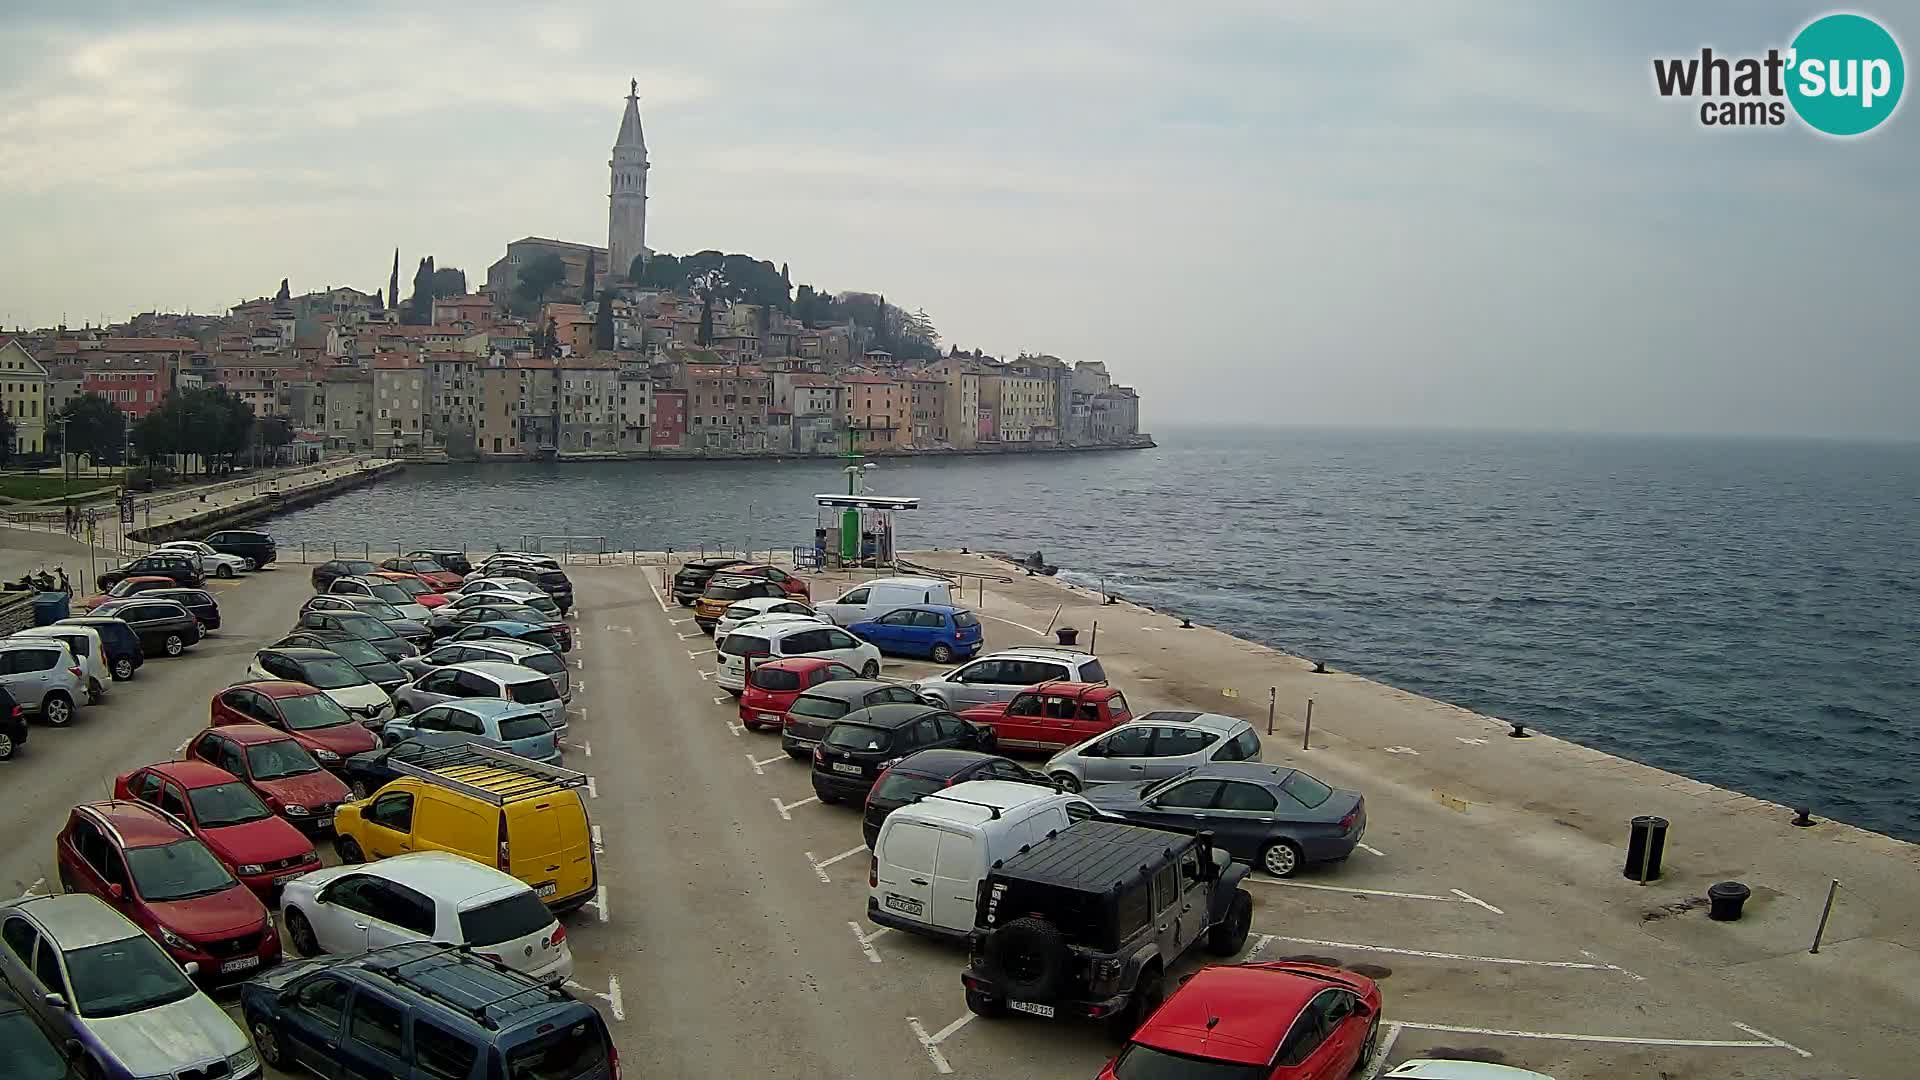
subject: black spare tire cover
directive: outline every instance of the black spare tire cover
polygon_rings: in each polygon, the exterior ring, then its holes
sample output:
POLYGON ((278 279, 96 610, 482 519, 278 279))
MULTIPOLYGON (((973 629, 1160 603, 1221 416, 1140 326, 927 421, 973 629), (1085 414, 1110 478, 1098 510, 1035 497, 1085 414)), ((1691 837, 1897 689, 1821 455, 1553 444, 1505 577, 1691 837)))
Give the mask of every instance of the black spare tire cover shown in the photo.
POLYGON ((986 942, 985 953, 991 970, 1009 997, 1024 1000, 1047 1000, 1056 996, 1067 973, 1069 954, 1062 933, 1047 920, 1025 916, 991 932, 986 942))

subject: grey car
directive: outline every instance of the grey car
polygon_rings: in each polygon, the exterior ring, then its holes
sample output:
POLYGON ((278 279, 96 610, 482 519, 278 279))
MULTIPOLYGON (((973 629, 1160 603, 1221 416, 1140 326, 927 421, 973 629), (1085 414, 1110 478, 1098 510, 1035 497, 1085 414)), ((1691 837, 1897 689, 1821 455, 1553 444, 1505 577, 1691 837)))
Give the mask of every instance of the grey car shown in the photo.
POLYGON ((549 678, 540 672, 515 664, 480 661, 462 663, 430 671, 410 685, 402 687, 392 696, 401 715, 415 713, 441 702, 473 698, 501 698, 538 709, 557 735, 564 736, 569 726, 564 704, 549 678))
POLYGON ((391 627, 377 619, 358 611, 302 610, 293 632, 314 631, 341 633, 367 641, 392 662, 419 655, 416 648, 396 635, 391 627))
POLYGON ((26 715, 39 717, 51 726, 65 726, 72 721, 79 701, 86 700, 86 684, 81 667, 65 642, 50 638, 0 640, 0 683, 26 715))
POLYGON ((385 601, 366 596, 321 594, 310 597, 301 607, 302 613, 313 611, 340 613, 362 613, 383 622, 401 639, 415 642, 425 641, 431 636, 426 623, 406 617, 401 611, 385 601))
POLYGON ((1069 792, 1108 783, 1168 779, 1202 764, 1258 759, 1260 741, 1249 724, 1236 718, 1212 713, 1155 711, 1060 752, 1047 762, 1044 772, 1069 792))
POLYGON ((58 1041, 76 1044, 84 1075, 112 1080, 160 1076, 216 1076, 247 1080, 262 1075, 256 1053, 244 1031, 140 928, 92 894, 59 894, 0 903, 0 974, 58 1041))
POLYGON ((1205 764, 1168 780, 1107 784, 1087 792, 1086 796, 1103 814, 1138 824, 1197 832, 1208 829, 1235 860, 1253 865, 1277 877, 1287 877, 1306 864, 1346 859, 1363 837, 1366 823, 1364 799, 1361 793, 1333 788, 1300 770, 1252 761, 1205 764))
POLYGON ((955 711, 980 705, 1011 700, 1021 689, 1049 682, 1105 683, 1107 679, 1100 661, 1090 653, 1056 647, 1024 647, 998 651, 975 659, 945 673, 911 683, 924 699, 955 711))
POLYGON ((434 648, 422 656, 401 661, 399 666, 415 678, 435 668, 473 661, 490 661, 516 664, 547 674, 564 702, 572 699, 570 673, 564 658, 543 646, 507 638, 492 639, 449 642, 434 648))
POLYGON ((852 712, 883 704, 923 704, 925 700, 907 685, 859 679, 840 679, 816 685, 799 695, 785 714, 782 730, 782 747, 791 757, 803 760, 811 756, 815 746, 834 722, 852 712))

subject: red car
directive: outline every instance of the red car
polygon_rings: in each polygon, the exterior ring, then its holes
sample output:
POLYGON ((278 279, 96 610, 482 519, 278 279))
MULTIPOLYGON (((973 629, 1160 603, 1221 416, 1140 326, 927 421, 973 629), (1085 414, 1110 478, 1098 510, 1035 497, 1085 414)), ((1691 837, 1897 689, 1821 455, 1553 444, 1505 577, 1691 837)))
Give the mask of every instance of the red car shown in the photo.
POLYGON ((321 866, 312 842, 286 820, 273 814, 250 788, 225 771, 202 761, 177 761, 150 765, 119 776, 113 787, 114 798, 152 804, 187 823, 197 837, 248 887, 265 897, 287 879, 321 866))
POLYGON ((383 570, 371 576, 372 577, 393 582, 410 595, 412 601, 430 609, 438 608, 449 602, 449 596, 435 590, 434 586, 425 581, 420 575, 408 572, 383 570))
POLYGON ((384 560, 378 564, 382 570, 412 574, 436 589, 457 589, 464 580, 463 575, 451 571, 431 560, 401 556, 384 560))
POLYGON ((742 725, 750 731, 765 727, 777 729, 782 727, 785 713, 802 691, 828 681, 859 678, 858 672, 844 663, 809 657, 797 657, 768 662, 752 669, 739 700, 739 715, 742 725))
POLYGON ((268 807, 307 833, 331 829, 336 806, 351 799, 350 789, 339 778, 322 768, 302 745, 290 735, 259 724, 237 724, 206 729, 192 738, 187 745, 187 758, 207 762, 235 776, 253 790, 268 807))
POLYGON ((204 980, 244 975, 280 960, 280 940, 267 909, 254 892, 235 878, 219 860, 181 821, 143 802, 115 800, 77 805, 56 840, 58 874, 65 891, 95 894, 135 923, 180 963, 198 965, 189 972, 204 980))
POLYGON ((787 596, 805 600, 810 598, 810 587, 807 582, 787 572, 768 564, 749 564, 728 567, 721 573, 725 576, 734 576, 769 580, 779 585, 787 596))
POLYGON ((1205 967, 1185 981, 1136 1031, 1118 1055, 1098 1074, 1105 1080, 1203 1075, 1228 1080, 1342 1080, 1360 1069, 1377 1052, 1382 999, 1374 981, 1342 970, 1306 963, 1270 962, 1205 967))
POLYGON ((1054 682, 1025 687, 1009 701, 984 704, 959 712, 960 717, 994 731, 1000 747, 1056 751, 1091 738, 1133 718, 1121 692, 1107 684, 1054 682))
POLYGON ((124 598, 155 589, 178 587, 178 582, 168 577, 144 575, 124 578, 107 591, 86 597, 76 602, 73 607, 76 612, 88 612, 110 600, 124 598))
POLYGON ((322 691, 305 683, 282 680, 265 680, 228 687, 212 696, 210 707, 210 723, 216 727, 243 724, 261 724, 286 732, 327 768, 338 768, 347 757, 378 748, 380 740, 354 715, 347 712, 322 691))

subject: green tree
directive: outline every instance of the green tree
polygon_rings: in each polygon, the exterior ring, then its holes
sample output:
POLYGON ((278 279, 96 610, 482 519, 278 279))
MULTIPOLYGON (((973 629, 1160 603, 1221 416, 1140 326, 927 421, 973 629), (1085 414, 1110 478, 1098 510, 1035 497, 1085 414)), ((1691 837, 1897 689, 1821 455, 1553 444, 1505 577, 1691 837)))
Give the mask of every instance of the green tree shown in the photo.
POLYGON ((14 451, 17 429, 11 417, 0 413, 0 465, 11 461, 14 451))
POLYGON ((536 309, 545 302, 547 295, 551 290, 565 281, 566 269, 564 261, 556 254, 547 254, 534 259, 522 268, 515 290, 515 296, 531 309, 536 309))
POLYGON ((597 251, 589 249, 583 277, 583 283, 579 301, 583 306, 593 300, 597 270, 597 251))
POLYGON ((615 331, 613 315, 612 294, 608 292, 602 292, 597 303, 594 332, 594 348, 598 351, 612 351, 615 347, 615 331))
POLYGON ((280 450, 293 442, 294 433, 288 421, 279 417, 269 417, 258 420, 255 425, 260 446, 270 451, 269 460, 278 461, 280 457, 280 450))
POLYGON ((64 424, 66 447, 69 453, 87 455, 95 465, 118 465, 122 463, 126 429, 125 416, 115 404, 98 393, 87 393, 73 399, 59 415, 64 424))
POLYGON ((431 282, 431 287, 429 299, 428 316, 431 317, 431 299, 467 295, 467 280, 463 270, 452 267, 442 267, 434 270, 431 282))

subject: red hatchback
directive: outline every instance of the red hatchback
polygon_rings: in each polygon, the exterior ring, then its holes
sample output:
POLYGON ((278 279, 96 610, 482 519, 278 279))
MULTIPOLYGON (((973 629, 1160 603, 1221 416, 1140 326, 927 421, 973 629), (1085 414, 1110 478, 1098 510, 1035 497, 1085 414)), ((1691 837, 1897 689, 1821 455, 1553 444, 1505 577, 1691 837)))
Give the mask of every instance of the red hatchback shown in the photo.
POLYGON ((213 695, 210 706, 210 723, 217 728, 239 724, 261 724, 287 733, 327 768, 338 768, 347 757, 378 748, 379 738, 320 689, 304 683, 284 680, 262 680, 229 687, 213 695))
POLYGON ((196 835, 246 886, 265 897, 288 879, 321 866, 312 842, 287 821, 273 814, 252 790, 228 772, 202 761, 176 761, 150 765, 119 776, 114 785, 114 798, 152 804, 187 823, 196 835))
POLYGON ((437 591, 419 575, 409 572, 383 570, 369 577, 382 580, 391 581, 407 593, 412 601, 430 609, 438 608, 449 602, 449 596, 437 591))
POLYGON ((141 802, 115 800, 77 805, 56 840, 57 871, 65 891, 96 895, 134 922, 180 963, 198 965, 189 971, 205 981, 244 975, 280 960, 280 940, 267 910, 258 897, 231 874, 218 858, 177 819, 141 802))
POLYGON ((383 570, 414 575, 430 586, 442 590, 458 589, 464 579, 463 575, 450 571, 431 560, 410 558, 403 556, 384 560, 377 565, 383 570))
POLYGON ((721 573, 726 576, 734 576, 769 580, 780 586, 787 596, 805 600, 810 598, 810 587, 806 581, 794 575, 768 564, 749 564, 728 567, 721 573))
POLYGON ((1225 1080, 1338 1080, 1358 1071, 1377 1053, 1382 999, 1374 981, 1342 970, 1306 963, 1270 962, 1205 967, 1185 981, 1135 1032, 1125 1048, 1099 1074, 1105 1080, 1205 1075, 1225 1080))
POLYGON ((752 669, 739 700, 739 715, 742 725, 750 731, 765 727, 777 730, 782 728, 785 714, 799 694, 807 689, 829 681, 860 678, 858 672, 844 663, 808 657, 797 657, 767 662, 752 669))
POLYGON ((235 776, 253 790, 268 807, 307 833, 331 829, 336 806, 351 799, 350 789, 339 778, 323 769, 303 746, 290 735, 258 724, 238 724, 209 728, 194 736, 187 745, 187 757, 212 764, 235 776))
POLYGON ((1133 718, 1122 692, 1106 684, 1055 682, 1025 687, 1009 701, 984 704, 959 712, 961 718, 995 731, 999 747, 1007 749, 1059 750, 1089 739, 1133 718))

